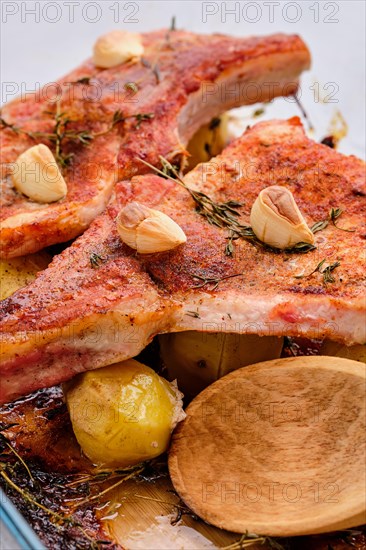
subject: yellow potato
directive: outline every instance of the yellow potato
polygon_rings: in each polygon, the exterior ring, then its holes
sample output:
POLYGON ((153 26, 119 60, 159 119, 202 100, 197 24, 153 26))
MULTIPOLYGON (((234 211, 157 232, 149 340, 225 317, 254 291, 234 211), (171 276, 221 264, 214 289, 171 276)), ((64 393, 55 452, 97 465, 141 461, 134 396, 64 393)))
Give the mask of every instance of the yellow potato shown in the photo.
POLYGON ((153 370, 132 359, 79 375, 63 387, 75 435, 86 456, 96 465, 106 468, 117 468, 129 466, 157 456, 167 450, 171 433, 177 423, 185 417, 182 408, 182 395, 175 386, 156 374, 153 370))
POLYGON ((283 338, 272 336, 264 336, 229 333, 208 333, 192 331, 159 335, 160 353, 170 379, 177 379, 179 386, 186 396, 193 397, 207 386, 231 371, 255 363, 280 357, 283 345, 283 338))
POLYGON ((346 358, 361 362, 366 363, 366 345, 359 345, 347 346, 343 344, 329 340, 325 340, 322 345, 320 352, 321 355, 340 357, 346 358))
POLYGON ((202 162, 207 162, 210 158, 219 154, 227 144, 229 140, 228 127, 228 116, 225 114, 219 118, 215 118, 208 124, 201 127, 192 138, 188 144, 187 149, 191 156, 188 159, 188 163, 187 170, 191 170, 198 164, 202 162))
POLYGON ((39 253, 6 260, 0 260, 0 300, 2 300, 13 294, 18 289, 26 285, 35 279, 37 272, 38 272, 46 268, 52 258, 46 252, 41 252, 39 253))

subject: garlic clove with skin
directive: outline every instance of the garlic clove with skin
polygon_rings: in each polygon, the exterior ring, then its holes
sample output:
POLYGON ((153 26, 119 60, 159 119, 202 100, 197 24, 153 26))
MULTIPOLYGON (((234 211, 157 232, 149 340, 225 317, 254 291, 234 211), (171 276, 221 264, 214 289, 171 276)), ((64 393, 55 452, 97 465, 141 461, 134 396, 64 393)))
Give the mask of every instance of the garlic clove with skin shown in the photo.
POLYGON ((144 52, 140 34, 121 30, 114 30, 100 37, 95 43, 93 51, 93 61, 96 66, 102 68, 110 68, 126 62, 135 57, 141 57, 144 52))
POLYGON ((180 226, 164 213, 134 201, 125 206, 120 212, 116 218, 117 230, 122 241, 141 254, 147 254, 167 251, 176 247, 186 242, 187 238, 180 226))
POLYGON ((39 144, 28 149, 17 158, 12 171, 11 177, 14 187, 19 191, 34 201, 44 203, 49 203, 57 201, 65 197, 67 193, 67 186, 58 166, 54 156, 50 149, 45 144, 39 144))
POLYGON ((301 242, 302 243, 314 244, 314 235, 308 226, 299 209, 291 192, 286 187, 274 185, 263 189, 259 194, 252 207, 250 217, 250 221, 253 231, 259 240, 266 244, 274 248, 283 249, 290 248, 301 242))

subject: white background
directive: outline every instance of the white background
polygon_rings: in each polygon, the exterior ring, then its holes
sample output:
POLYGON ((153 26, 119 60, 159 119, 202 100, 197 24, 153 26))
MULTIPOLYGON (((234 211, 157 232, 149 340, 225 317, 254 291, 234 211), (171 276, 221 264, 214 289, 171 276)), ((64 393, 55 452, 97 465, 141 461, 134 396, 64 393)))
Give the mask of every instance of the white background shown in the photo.
MULTIPOLYGON (((312 68, 302 79, 302 100, 316 128, 316 137, 320 138, 327 134, 329 123, 336 109, 340 110, 349 125, 349 135, 339 144, 342 152, 365 156, 365 1, 303 1, 291 2, 267 1, 245 2, 159 1, 148 0, 132 2, 111 0, 92 2, 87 0, 53 1, 3 1, 1 3, 1 62, 2 102, 11 99, 17 90, 31 89, 40 84, 55 80, 90 56, 94 41, 100 35, 114 28, 123 28, 135 31, 151 30, 169 26, 171 18, 175 14, 178 28, 205 33, 217 32, 242 36, 254 34, 260 35, 277 32, 299 33, 311 49, 313 59, 312 68), (317 82, 323 96, 330 94, 333 102, 325 104, 314 100, 313 82, 317 82)), ((268 108, 262 118, 285 117, 300 113, 295 105, 280 98, 268 108)))

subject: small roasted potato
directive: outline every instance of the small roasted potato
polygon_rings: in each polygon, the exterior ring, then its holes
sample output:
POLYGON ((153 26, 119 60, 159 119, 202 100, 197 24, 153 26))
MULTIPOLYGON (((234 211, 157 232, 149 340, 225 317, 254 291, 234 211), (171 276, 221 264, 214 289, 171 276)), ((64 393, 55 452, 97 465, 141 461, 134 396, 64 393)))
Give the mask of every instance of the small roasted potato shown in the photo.
POLYGON ((192 170, 197 164, 208 161, 211 157, 216 156, 221 152, 230 140, 228 125, 228 115, 224 113, 221 117, 212 119, 211 122, 201 127, 194 135, 191 139, 187 147, 189 154, 187 170, 192 170))
POLYGON ((178 422, 185 417, 182 406, 182 396, 177 387, 158 375, 150 368, 132 359, 78 375, 63 387, 75 435, 84 453, 94 464, 103 468, 118 468, 130 466, 155 457, 167 450, 171 433, 178 422))
POLYGON ((361 362, 366 363, 366 345, 361 345, 361 344, 349 346, 336 342, 329 340, 325 340, 322 344, 319 353, 322 355, 338 357, 341 357, 361 362))
POLYGON ((232 371, 245 366, 263 361, 280 357, 283 345, 283 339, 275 336, 262 336, 246 334, 228 333, 210 333, 191 331, 159 335, 160 355, 168 374, 168 379, 177 379, 179 386, 187 397, 193 397, 210 384, 232 371))
POLYGON ((45 252, 41 252, 29 255, 5 260, 0 260, 0 300, 3 300, 20 288, 28 284, 35 279, 37 273, 47 267, 51 260, 51 257, 45 252))

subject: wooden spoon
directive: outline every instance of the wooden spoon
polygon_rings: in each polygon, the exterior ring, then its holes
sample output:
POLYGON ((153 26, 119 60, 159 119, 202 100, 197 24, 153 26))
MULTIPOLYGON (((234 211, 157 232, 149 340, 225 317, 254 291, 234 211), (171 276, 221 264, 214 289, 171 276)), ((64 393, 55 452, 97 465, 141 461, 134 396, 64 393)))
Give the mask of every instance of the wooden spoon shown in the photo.
POLYGON ((187 505, 199 516, 211 524, 231 531, 243 533, 247 531, 270 536, 291 536, 313 534, 354 527, 366 521, 365 395, 365 365, 348 359, 320 356, 308 356, 268 361, 242 368, 229 374, 208 387, 194 399, 187 409, 187 418, 174 432, 169 457, 169 470, 174 487, 187 505))

